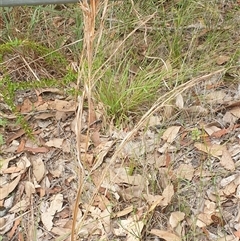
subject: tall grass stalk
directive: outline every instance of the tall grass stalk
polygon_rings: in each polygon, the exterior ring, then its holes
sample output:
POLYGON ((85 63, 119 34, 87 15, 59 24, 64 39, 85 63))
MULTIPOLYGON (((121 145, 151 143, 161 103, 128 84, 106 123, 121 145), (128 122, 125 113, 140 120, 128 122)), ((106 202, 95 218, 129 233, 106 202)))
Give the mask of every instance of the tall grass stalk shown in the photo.
MULTIPOLYGON (((84 31, 83 48, 81 56, 80 54, 80 59, 78 71, 78 77, 77 86, 79 87, 82 78, 84 82, 84 90, 82 96, 78 98, 78 103, 77 119, 75 128, 77 143, 76 150, 77 148, 77 158, 79 165, 79 183, 73 214, 73 220, 71 234, 71 241, 75 241, 75 231, 77 234, 82 224, 81 222, 77 227, 78 207, 83 189, 84 185, 85 168, 81 159, 80 141, 82 125, 81 121, 83 112, 83 104, 85 97, 87 98, 89 111, 88 118, 88 124, 90 127, 90 115, 92 96, 92 67, 94 47, 95 31, 95 25, 96 17, 98 10, 98 0, 91 0, 88 2, 87 0, 83 0, 83 1, 79 3, 82 11, 84 24, 84 31), (86 72, 86 68, 85 61, 87 64, 87 74, 86 72)), ((88 127, 87 136, 87 142, 89 139, 89 129, 88 127)), ((85 150, 85 154, 87 154, 87 150, 85 150)), ((84 220, 85 216, 81 219, 84 220)))

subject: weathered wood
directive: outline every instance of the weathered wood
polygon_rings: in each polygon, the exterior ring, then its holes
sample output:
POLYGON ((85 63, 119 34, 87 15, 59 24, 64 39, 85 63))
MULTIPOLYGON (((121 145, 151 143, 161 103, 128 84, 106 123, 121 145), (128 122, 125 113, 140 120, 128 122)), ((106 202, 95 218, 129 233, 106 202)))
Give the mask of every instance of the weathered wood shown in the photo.
POLYGON ((56 4, 71 3, 75 3, 79 1, 77 0, 0 0, 0 7, 18 6, 31 5, 35 5, 52 4, 56 4))

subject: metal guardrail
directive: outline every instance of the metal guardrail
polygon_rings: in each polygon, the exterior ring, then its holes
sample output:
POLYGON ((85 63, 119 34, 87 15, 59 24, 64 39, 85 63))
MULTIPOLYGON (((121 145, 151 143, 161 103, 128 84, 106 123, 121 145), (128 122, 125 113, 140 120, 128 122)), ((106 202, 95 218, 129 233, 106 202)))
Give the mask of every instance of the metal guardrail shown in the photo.
POLYGON ((20 6, 29 5, 38 5, 51 4, 55 4, 72 3, 76 3, 80 1, 78 0, 0 0, 0 7, 20 6))

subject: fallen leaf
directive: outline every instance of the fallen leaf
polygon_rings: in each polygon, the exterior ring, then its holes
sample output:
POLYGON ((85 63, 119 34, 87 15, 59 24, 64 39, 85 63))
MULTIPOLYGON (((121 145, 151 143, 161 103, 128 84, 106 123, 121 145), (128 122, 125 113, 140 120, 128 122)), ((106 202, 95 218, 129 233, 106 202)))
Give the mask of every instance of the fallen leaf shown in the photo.
POLYGON ((21 107, 21 112, 22 114, 31 112, 33 109, 33 104, 28 98, 26 99, 25 99, 22 106, 21 107))
POLYGON ((234 236, 235 235, 224 235, 224 237, 218 238, 218 240, 216 241, 239 241, 239 238, 234 236))
POLYGON ((19 153, 23 151, 25 146, 26 141, 22 138, 20 143, 18 147, 16 152, 19 153))
POLYGON ((91 170, 93 171, 97 169, 99 167, 100 167, 104 160, 104 158, 110 150, 112 146, 114 143, 114 141, 106 141, 108 142, 103 142, 98 145, 95 150, 96 160, 94 165, 91 170))
POLYGON ((141 185, 137 186, 131 186, 127 188, 123 189, 120 190, 119 193, 123 198, 125 200, 129 200, 129 201, 134 198, 137 199, 135 198, 139 199, 142 195, 142 193, 144 189, 144 185, 141 185))
POLYGON ((34 184, 32 182, 28 181, 26 181, 25 184, 25 192, 27 197, 30 198, 32 195, 33 194, 36 192, 35 189, 34 184))
POLYGON ((184 103, 183 98, 181 94, 178 94, 176 98, 176 105, 179 109, 183 109, 184 105, 184 103))
POLYGON ((17 218, 14 222, 14 224, 10 232, 8 232, 8 237, 11 241, 12 239, 12 238, 16 231, 22 220, 21 216, 20 218, 17 218))
POLYGON ((238 106, 231 108, 228 112, 232 114, 234 116, 238 118, 240 118, 240 107, 238 106))
POLYGON ((3 159, 0 159, 0 166, 1 166, 0 170, 0 174, 6 169, 8 168, 9 162, 17 158, 19 156, 15 156, 5 159, 1 160, 3 159))
POLYGON ((169 219, 169 223, 173 229, 177 227, 180 221, 181 223, 182 219, 183 221, 185 217, 185 213, 178 211, 174 212, 172 212, 169 219))
POLYGON ((172 126, 168 128, 167 129, 163 134, 162 137, 163 141, 164 140, 168 142, 168 143, 172 143, 175 139, 176 138, 181 127, 182 126, 172 126))
POLYGON ((225 178, 221 179, 220 184, 223 188, 224 187, 226 186, 239 177, 239 175, 238 174, 234 174, 232 175, 231 175, 225 178))
POLYGON ((161 206, 166 206, 170 203, 172 198, 174 194, 174 189, 172 184, 169 184, 164 190, 162 194, 163 198, 164 198, 162 202, 161 201, 161 206))
POLYGON ((214 125, 207 125, 203 127, 205 128, 204 129, 206 133, 210 136, 214 133, 221 130, 220 128, 214 125))
POLYGON ((11 182, 6 184, 2 187, 0 189, 0 200, 3 200, 5 198, 15 189, 19 182, 21 177, 21 175, 19 175, 11 182))
POLYGON ((208 144, 196 142, 195 144, 194 142, 194 147, 195 147, 199 150, 206 153, 219 158, 223 153, 223 149, 224 151, 226 147, 221 145, 215 144, 208 144))
POLYGON ((133 205, 132 205, 130 206, 129 206, 126 208, 120 211, 118 211, 118 212, 113 214, 113 216, 118 218, 126 215, 132 212, 133 210, 133 205))
POLYGON ((16 133, 10 136, 6 141, 7 145, 8 145, 14 140, 20 137, 25 134, 25 130, 21 129, 19 129, 16 133))
POLYGON ((41 114, 36 114, 34 117, 34 119, 39 120, 45 120, 53 117, 56 115, 53 113, 39 113, 41 114))
POLYGON ((206 213, 201 213, 197 216, 198 218, 196 222, 196 225, 201 228, 204 227, 208 226, 213 223, 213 220, 211 218, 212 214, 206 213))
POLYGON ((77 105, 77 103, 75 101, 71 100, 72 101, 67 101, 55 99, 54 104, 52 106, 55 110, 65 112, 72 112, 76 111, 77 105))
POLYGON ((225 99, 227 95, 224 91, 220 90, 218 91, 212 91, 208 94, 205 97, 206 102, 210 104, 220 104, 225 102, 225 100, 223 99, 225 99))
POLYGON ((162 118, 158 115, 151 115, 147 123, 147 126, 157 126, 161 124, 162 118))
POLYGON ((225 148, 222 153, 222 156, 220 160, 220 164, 227 170, 234 171, 235 169, 235 164, 231 156, 231 155, 227 149, 225 148))
POLYGON ((181 241, 181 238, 174 234, 170 232, 156 229, 152 229, 151 231, 150 229, 150 233, 159 237, 167 241, 181 241))
POLYGON ((218 58, 216 59, 216 63, 219 65, 222 65, 226 63, 230 60, 230 57, 226 55, 222 55, 218 56, 218 58))
POLYGON ((206 116, 208 114, 208 110, 205 108, 201 106, 192 106, 188 108, 184 108, 184 109, 189 116, 206 116))
POLYGON ((14 213, 23 212, 21 213, 25 212, 28 207, 29 207, 30 203, 30 202, 24 199, 14 205, 9 211, 10 213, 14 213))
POLYGON ((54 138, 45 143, 45 145, 49 147, 62 148, 62 146, 64 139, 60 138, 54 138))
POLYGON ((101 142, 99 130, 98 132, 97 130, 92 132, 90 137, 95 147, 97 147, 101 142))
POLYGON ((239 118, 231 113, 227 111, 223 117, 222 119, 224 123, 225 125, 225 123, 227 124, 234 125, 236 123, 239 118))
POLYGON ((23 169, 21 167, 12 166, 12 167, 7 168, 1 172, 4 174, 8 174, 21 172, 20 171, 23 169))
MULTIPOLYGON (((14 212, 13 214, 9 214, 5 216, 0 218, 0 223, 4 225, 0 226, 0 234, 2 235, 8 232, 13 226, 15 216, 14 212)), ((1 196, 1 192, 0 194, 1 196)))
POLYGON ((226 187, 225 185, 225 188, 222 190, 225 195, 226 196, 230 196, 234 194, 236 192, 237 186, 234 182, 229 183, 226 187))
MULTIPOLYGON (((151 205, 148 211, 149 212, 150 212, 154 211, 156 207, 161 205, 164 198, 164 197, 160 195, 156 195, 155 197, 154 195, 154 199, 155 200, 151 201, 151 205)), ((148 202, 151 200, 147 200, 148 202)))
POLYGON ((234 232, 234 234, 235 236, 240 238, 240 230, 238 230, 234 232))
POLYGON ((52 229, 53 225, 53 221, 52 221, 56 212, 60 211, 62 207, 63 201, 63 195, 61 194, 55 194, 57 195, 53 196, 50 206, 47 210, 42 210, 41 217, 41 219, 44 225, 49 232, 52 229))
POLYGON ((176 174, 177 178, 187 179, 188 180, 192 180, 194 173, 195 170, 192 165, 188 164, 181 164, 176 171, 176 174))
POLYGON ((164 143, 164 145, 159 148, 158 151, 158 152, 164 154, 162 153, 170 152, 174 152, 178 149, 177 148, 175 145, 171 145, 168 143, 164 143))
POLYGON ((110 170, 110 179, 113 183, 118 184, 126 184, 138 186, 142 185, 147 182, 146 181, 144 177, 142 175, 138 174, 132 175, 132 176, 127 173, 129 172, 125 169, 127 168, 119 167, 121 168, 115 168, 114 170, 110 170))
POLYGON ((45 174, 45 166, 41 158, 39 158, 35 160, 32 160, 33 169, 33 173, 38 183, 39 182, 43 179, 43 178, 45 174))
POLYGON ((24 149, 24 151, 30 152, 35 154, 36 153, 46 153, 50 150, 48 148, 44 147, 29 147, 25 146, 24 149))
POLYGON ((222 129, 221 129, 212 133, 211 136, 211 137, 220 138, 225 135, 229 133, 229 129, 224 129, 226 128, 222 129))

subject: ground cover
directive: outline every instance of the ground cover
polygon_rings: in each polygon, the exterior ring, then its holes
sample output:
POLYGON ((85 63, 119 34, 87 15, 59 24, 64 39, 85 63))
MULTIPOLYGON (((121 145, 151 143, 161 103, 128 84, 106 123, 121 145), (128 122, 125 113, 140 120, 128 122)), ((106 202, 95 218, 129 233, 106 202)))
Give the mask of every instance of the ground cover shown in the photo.
POLYGON ((239 240, 239 152, 239 112, 240 24, 240 6, 238 1, 105 1, 95 6, 95 2, 79 4, 8 8, 1 9, 0 28, 0 131, 0 240, 179 240, 239 240))

